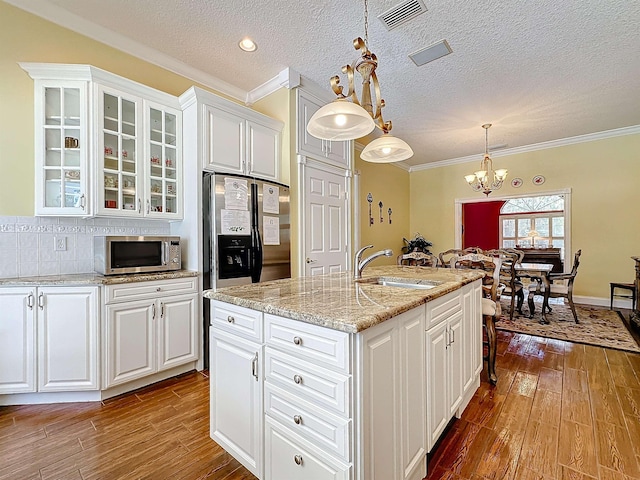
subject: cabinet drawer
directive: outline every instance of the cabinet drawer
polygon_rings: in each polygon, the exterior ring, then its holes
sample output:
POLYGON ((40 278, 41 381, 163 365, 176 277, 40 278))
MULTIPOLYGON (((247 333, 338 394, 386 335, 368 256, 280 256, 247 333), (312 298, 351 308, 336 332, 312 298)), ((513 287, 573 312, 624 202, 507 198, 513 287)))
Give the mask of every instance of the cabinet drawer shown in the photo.
POLYGON ((349 376, 308 363, 269 347, 265 351, 265 379, 278 384, 287 390, 310 401, 315 404, 325 407, 344 417, 350 417, 350 405, 349 401, 350 391, 349 376))
POLYGON ((211 326, 215 327, 257 342, 262 342, 262 323, 263 316, 262 312, 230 304, 217 301, 212 301, 211 326))
POLYGON ((267 417, 265 421, 265 480, 349 480, 351 476, 351 466, 340 461, 321 451, 294 434, 274 421, 267 417))
POLYGON ((187 277, 187 278, 142 282, 107 285, 105 288, 105 304, 127 301, 150 298, 157 298, 159 294, 168 295, 197 292, 197 277, 187 277))
POLYGON ((350 370, 349 339, 349 334, 340 331, 268 314, 265 314, 265 340, 266 344, 291 353, 296 357, 308 360, 315 364, 338 370, 348 374, 350 370))
POLYGON ((331 452, 344 460, 349 462, 349 454, 351 421, 332 414, 269 383, 265 383, 264 396, 264 406, 265 414, 276 420, 302 437, 324 450, 331 452))
POLYGON ((462 310, 462 299, 461 290, 457 290, 427 303, 426 325, 425 327, 427 330, 448 318, 458 312, 462 310))

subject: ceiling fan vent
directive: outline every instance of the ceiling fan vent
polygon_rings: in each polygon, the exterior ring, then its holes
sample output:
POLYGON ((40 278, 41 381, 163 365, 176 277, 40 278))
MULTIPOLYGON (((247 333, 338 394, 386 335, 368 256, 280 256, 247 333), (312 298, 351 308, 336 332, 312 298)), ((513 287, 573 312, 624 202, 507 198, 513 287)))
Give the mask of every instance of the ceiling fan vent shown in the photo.
POLYGON ((409 0, 402 3, 381 14, 377 17, 389 31, 406 22, 427 11, 427 9, 422 0, 409 0))
POLYGON ((446 40, 442 40, 418 51, 414 52, 409 55, 411 59, 417 66, 421 66, 451 53, 453 51, 446 40))

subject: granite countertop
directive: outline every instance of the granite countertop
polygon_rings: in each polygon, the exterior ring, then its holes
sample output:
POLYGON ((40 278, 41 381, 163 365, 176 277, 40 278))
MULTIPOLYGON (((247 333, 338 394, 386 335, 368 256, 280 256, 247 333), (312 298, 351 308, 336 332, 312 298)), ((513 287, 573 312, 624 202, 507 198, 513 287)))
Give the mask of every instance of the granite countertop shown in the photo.
POLYGON ((356 333, 455 290, 484 276, 484 272, 476 270, 455 270, 440 268, 395 266, 367 267, 362 279, 354 281, 352 272, 279 280, 204 291, 203 295, 208 298, 350 333, 356 333), (375 282, 381 277, 391 280, 411 280, 416 283, 437 284, 432 289, 403 288, 379 285, 375 282))
POLYGON ((199 271, 183 270, 176 271, 149 273, 138 273, 123 275, 113 275, 107 276, 96 273, 66 274, 60 275, 24 277, 4 278, 0 278, 0 286, 16 286, 39 285, 47 286, 56 285, 72 286, 77 285, 107 285, 171 279, 200 276, 199 271))

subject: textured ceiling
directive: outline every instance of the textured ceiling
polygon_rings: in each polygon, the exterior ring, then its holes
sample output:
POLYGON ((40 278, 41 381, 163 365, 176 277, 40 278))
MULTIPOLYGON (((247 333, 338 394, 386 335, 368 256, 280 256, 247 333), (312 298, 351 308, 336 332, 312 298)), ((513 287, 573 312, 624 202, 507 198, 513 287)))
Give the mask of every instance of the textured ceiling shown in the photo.
MULTIPOLYGON (((640 3, 636 0, 488 0, 483 2, 450 0, 425 0, 427 12, 389 32, 375 17, 397 4, 399 0, 369 0, 369 45, 379 59, 378 76, 386 106, 383 112, 385 120, 393 120, 393 133, 410 143, 416 155, 405 164, 416 165, 479 154, 484 150, 484 123, 494 124, 489 133, 489 145, 507 144, 510 148, 640 124, 640 3), (446 38, 454 53, 418 68, 408 54, 446 38)), ((247 92, 257 87, 289 67, 329 90, 328 79, 358 56, 352 45, 353 38, 364 35, 363 2, 354 0, 6 0, 16 6, 40 13, 59 7, 133 41, 127 49, 135 55, 142 44, 247 92), (236 44, 244 36, 252 36, 259 46, 255 53, 243 53, 236 44)), ((70 14, 66 27, 73 29, 79 20, 70 14)))

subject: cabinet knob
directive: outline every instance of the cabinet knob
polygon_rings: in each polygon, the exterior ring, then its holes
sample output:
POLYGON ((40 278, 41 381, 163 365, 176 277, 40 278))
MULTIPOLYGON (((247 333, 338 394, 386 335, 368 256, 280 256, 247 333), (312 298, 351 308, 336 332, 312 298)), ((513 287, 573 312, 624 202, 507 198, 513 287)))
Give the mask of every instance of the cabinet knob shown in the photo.
POLYGON ((293 379, 296 384, 301 384, 302 382, 302 378, 301 376, 296 374, 297 375, 294 375, 293 379))
POLYGON ((161 287, 157 287, 156 290, 158 292, 162 291, 161 290, 161 287))
POLYGON ((233 316, 229 316, 228 315, 227 320, 229 323, 233 323, 235 322, 235 318, 233 316))
POLYGON ((303 461, 301 455, 295 455, 294 458, 294 462, 298 465, 302 465, 303 461))
POLYGON ((301 345, 302 343, 302 339, 300 337, 296 336, 293 339, 293 343, 296 345, 301 345))
POLYGON ((302 419, 300 415, 294 415, 293 420, 295 424, 300 425, 302 423, 302 419))

